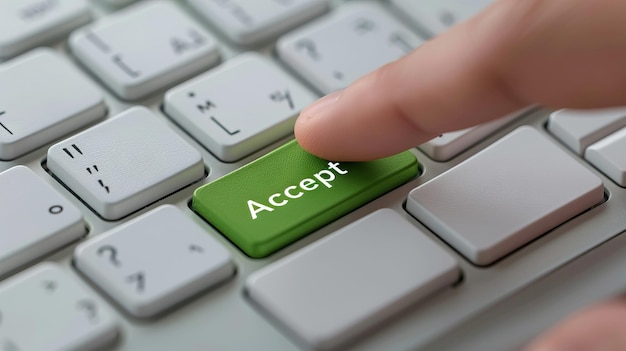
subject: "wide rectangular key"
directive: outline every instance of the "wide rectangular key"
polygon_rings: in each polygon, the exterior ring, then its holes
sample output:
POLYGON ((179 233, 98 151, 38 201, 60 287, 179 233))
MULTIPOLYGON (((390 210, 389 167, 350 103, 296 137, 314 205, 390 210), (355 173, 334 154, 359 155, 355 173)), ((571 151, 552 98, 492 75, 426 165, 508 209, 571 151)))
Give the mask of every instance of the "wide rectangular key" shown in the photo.
POLYGON ((411 191, 408 197, 406 207, 410 213, 477 265, 488 265, 582 212, 603 201, 604 189, 601 179, 578 162, 543 135, 531 127, 521 127, 466 161, 411 191))
POLYGON ((100 350, 112 344, 119 334, 119 327, 110 310, 94 293, 89 291, 62 267, 55 263, 47 262, 38 265, 3 282, 0 287, 0 351, 65 351, 100 350))
POLYGON ((77 268, 133 315, 139 317, 152 316, 163 311, 206 288, 221 282, 234 274, 234 266, 227 250, 177 208, 166 204, 126 224, 79 245, 75 252, 75 261, 77 268))
POLYGON ((203 16, 226 34, 231 41, 243 45, 256 44, 266 41, 323 13, 327 10, 328 6, 327 0, 253 0, 188 0, 190 4, 203 16))
POLYGON ((585 110, 563 109, 553 112, 550 116, 547 125, 548 130, 559 140, 575 152, 582 156, 588 146, 623 127, 626 127, 626 107, 616 107, 612 108, 585 110))
POLYGON ((119 96, 124 99, 135 99, 143 97, 202 70, 217 62, 219 58, 216 42, 211 35, 185 13, 173 2, 157 1, 147 1, 138 3, 102 19, 73 33, 69 42, 72 51, 82 63, 104 82, 119 96))
POLYGON ((268 255, 398 186, 416 176, 418 172, 418 165, 415 156, 409 152, 370 162, 356 163, 340 163, 320 159, 304 151, 296 141, 292 141, 249 164, 196 190, 192 202, 192 208, 218 229, 251 257, 260 258, 268 255))
POLYGON ((67 61, 49 49, 37 49, 0 66, 0 159, 12 159, 22 155, 105 116, 106 109, 100 89, 67 61))
POLYGON ((32 171, 24 166, 16 166, 0 174, 0 275, 7 273, 34 259, 51 252, 60 247, 78 239, 86 233, 86 226, 78 209, 32 171))
POLYGON ((418 229, 392 210, 383 208, 307 247, 252 274, 246 281, 246 290, 251 299, 261 306, 311 348, 316 350, 335 348, 421 299, 456 282, 459 277, 459 269, 455 258, 435 243, 418 229))
POLYGON ((1 0, 0 5, 0 59, 6 59, 41 45, 86 23, 91 19, 88 4, 83 0, 1 0))
POLYGON ((363 3, 353 2, 343 6, 329 15, 302 27, 281 37, 276 46, 279 57, 294 70, 321 92, 326 94, 343 88, 362 76, 385 64, 400 58, 422 44, 422 40, 399 21, 387 13, 383 7, 373 3, 363 3))
POLYGON ((390 0, 396 6, 397 6, 401 13, 407 16, 432 35, 437 35, 445 31, 456 24, 465 20, 478 13, 495 0, 421 0, 417 1, 413 0, 390 0))
POLYGON ((204 167, 201 154, 144 107, 134 107, 113 118, 54 145, 48 151, 47 166, 53 174, 105 219, 116 220, 135 211, 204 177, 204 167))
POLYGON ((293 126, 299 111, 315 100, 316 96, 272 61, 258 54, 248 53, 239 56, 208 72, 167 92, 164 105, 165 111, 214 154, 223 161, 235 161, 293 132, 293 126))

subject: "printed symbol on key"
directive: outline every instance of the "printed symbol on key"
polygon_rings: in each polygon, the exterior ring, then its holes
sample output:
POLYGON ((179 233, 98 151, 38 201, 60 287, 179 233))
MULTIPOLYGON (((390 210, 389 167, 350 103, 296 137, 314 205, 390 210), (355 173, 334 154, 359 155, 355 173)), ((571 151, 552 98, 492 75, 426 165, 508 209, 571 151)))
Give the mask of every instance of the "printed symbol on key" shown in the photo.
POLYGON ((270 98, 272 101, 279 102, 287 101, 288 105, 289 105, 290 109, 294 110, 294 104, 290 94, 289 90, 285 90, 284 92, 279 91, 273 92, 275 93, 270 94, 270 98))
POLYGON ((144 292, 145 288, 145 276, 143 272, 138 272, 136 273, 131 275, 127 277, 126 281, 129 283, 136 283, 137 291, 141 293, 144 292))
POLYGON ((376 26, 375 22, 369 19, 365 18, 360 18, 356 20, 354 29, 355 29, 358 34, 364 34, 370 32, 374 30, 376 26))
MULTIPOLYGON (((99 172, 99 167, 95 164, 90 167, 87 167, 86 170, 90 175, 94 175, 99 172)), ((101 179, 98 179, 97 181, 99 185, 103 188, 104 188, 107 193, 110 193, 110 187, 104 183, 105 182, 101 179)))
POLYGON ((401 34, 397 33, 392 33, 389 38, 390 42, 397 46, 399 48, 406 53, 412 52, 413 48, 409 43, 401 34))
POLYGON ((448 11, 443 11, 445 12, 440 13, 439 18, 441 22, 445 25, 449 27, 453 26, 457 21, 455 16, 452 12, 448 11))
POLYGON ((304 38, 299 40, 295 43, 295 47, 296 51, 300 51, 304 50, 307 55, 312 59, 319 62, 320 56, 315 43, 312 39, 304 38))
POLYGON ((108 245, 107 245, 100 247, 97 251, 97 255, 102 256, 105 252, 109 252, 108 256, 109 260, 114 266, 119 267, 121 264, 117 257, 118 257, 117 249, 115 247, 108 245))
POLYGON ((189 247, 189 249, 191 252, 198 253, 203 253, 204 251, 205 250, 201 247, 197 245, 193 244, 192 243, 189 247))
POLYGON ((51 293, 55 291, 57 287, 57 285, 55 281, 48 280, 43 282, 43 288, 47 291, 51 293))
MULTIPOLYGON (((72 148, 74 152, 76 152, 81 155, 83 155, 83 153, 81 149, 75 144, 71 144, 71 148, 72 148)), ((62 150, 69 156, 73 159, 75 158, 75 157, 71 150, 67 148, 63 148, 62 150)))
MULTIPOLYGON (((209 100, 206 100, 201 104, 196 105, 198 109, 201 113, 205 113, 205 112, 217 107, 214 103, 209 100)), ((196 96, 197 95, 193 92, 189 92, 188 95, 188 97, 194 99, 196 96)))
POLYGON ((205 43, 205 38, 203 37, 197 32, 193 30, 189 30, 187 34, 189 39, 186 38, 174 37, 170 39, 170 45, 173 51, 177 54, 181 54, 187 51, 195 49, 201 46, 205 43))
POLYGON ((134 69, 125 62, 119 54, 117 54, 112 56, 112 58, 111 58, 115 65, 116 65, 124 72, 128 75, 133 78, 138 78, 141 74, 140 72, 134 69))
POLYGON ((82 311, 85 311, 87 318, 92 322, 96 322, 97 320, 97 307, 95 303, 89 300, 80 300, 77 304, 77 308, 82 311))
MULTIPOLYGON (((1 122, 0 123, 0 127, 4 129, 7 132, 12 135, 13 135, 13 133, 6 125, 1 122)), ((0 117, 4 115, 7 112, 5 111, 0 111, 0 117)))

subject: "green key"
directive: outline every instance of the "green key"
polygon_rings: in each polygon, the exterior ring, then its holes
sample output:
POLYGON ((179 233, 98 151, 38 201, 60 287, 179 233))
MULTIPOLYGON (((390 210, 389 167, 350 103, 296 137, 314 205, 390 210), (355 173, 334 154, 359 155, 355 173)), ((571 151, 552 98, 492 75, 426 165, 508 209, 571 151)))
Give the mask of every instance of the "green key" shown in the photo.
POLYGON ((219 230, 248 255, 258 259, 268 255, 415 177, 418 172, 418 164, 414 155, 408 151, 387 158, 361 163, 343 163, 328 161, 309 154, 294 140, 255 161, 196 190, 192 202, 193 209, 219 230))

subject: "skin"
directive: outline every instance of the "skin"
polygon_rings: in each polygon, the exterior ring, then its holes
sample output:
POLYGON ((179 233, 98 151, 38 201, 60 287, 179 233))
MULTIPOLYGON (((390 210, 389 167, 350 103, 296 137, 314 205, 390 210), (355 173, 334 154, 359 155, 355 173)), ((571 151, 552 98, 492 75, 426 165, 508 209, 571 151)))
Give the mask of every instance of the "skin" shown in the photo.
MULTIPOLYGON (((539 105, 549 108, 596 108, 626 105, 626 0, 498 0, 482 13, 427 42, 410 54, 365 76, 344 90, 328 95, 301 112, 295 127, 296 138, 306 150, 321 157, 338 161, 363 161, 388 156, 421 144, 442 133, 465 128, 497 118, 528 106, 539 105)), ((626 299, 619 297, 575 314, 531 343, 525 351, 599 351, 626 350, 626 299)))

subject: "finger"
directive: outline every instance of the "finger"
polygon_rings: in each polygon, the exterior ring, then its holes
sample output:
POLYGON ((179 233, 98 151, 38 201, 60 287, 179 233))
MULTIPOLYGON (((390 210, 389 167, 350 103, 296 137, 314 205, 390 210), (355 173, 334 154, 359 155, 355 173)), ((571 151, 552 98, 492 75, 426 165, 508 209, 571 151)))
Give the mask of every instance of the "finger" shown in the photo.
POLYGON ((461 129, 499 117, 530 105, 538 104, 549 107, 591 108, 626 104, 626 30, 622 14, 626 13, 626 2, 622 0, 525 0, 500 0, 476 17, 429 41, 407 56, 367 75, 346 89, 302 111, 295 128, 296 137, 304 148, 324 158, 338 160, 365 160, 386 156, 418 145, 444 132, 461 129))
POLYGON ((575 314, 533 342, 523 351, 621 351, 626 350, 626 301, 623 297, 611 300, 592 307, 575 314))

